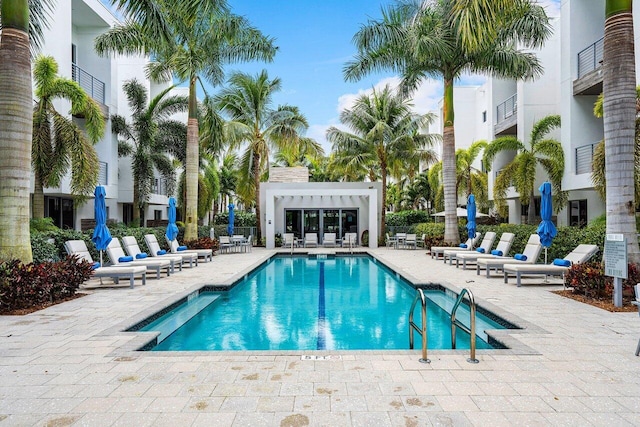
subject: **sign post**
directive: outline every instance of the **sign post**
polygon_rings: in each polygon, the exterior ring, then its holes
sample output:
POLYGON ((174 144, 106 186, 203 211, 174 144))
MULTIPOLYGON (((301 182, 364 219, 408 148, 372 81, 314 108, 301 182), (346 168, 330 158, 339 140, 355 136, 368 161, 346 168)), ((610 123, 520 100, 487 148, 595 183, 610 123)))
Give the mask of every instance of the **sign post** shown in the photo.
POLYGON ((623 234, 607 234, 606 236, 604 253, 605 271, 606 276, 614 277, 614 287, 613 302, 616 307, 622 307, 622 279, 628 279, 627 244, 623 234))

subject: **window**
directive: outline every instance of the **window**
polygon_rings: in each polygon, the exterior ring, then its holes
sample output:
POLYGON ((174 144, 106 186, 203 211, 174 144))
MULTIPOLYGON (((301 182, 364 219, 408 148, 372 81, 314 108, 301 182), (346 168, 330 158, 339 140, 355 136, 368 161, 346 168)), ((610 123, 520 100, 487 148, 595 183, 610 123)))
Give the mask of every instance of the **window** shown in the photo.
POLYGON ((154 210, 154 220, 162 220, 162 210, 154 210))
POLYGON ((587 222, 587 200, 575 200, 573 201, 569 201, 569 225, 582 228, 586 226, 587 222))
POLYGON ((487 112, 486 110, 482 112, 482 121, 484 124, 487 120, 487 112))
MULTIPOLYGON (((539 218, 540 216, 540 212, 541 198, 539 197, 534 197, 534 215, 539 218)), ((528 216, 528 212, 529 206, 527 205, 521 205, 521 215, 524 216, 528 216)))

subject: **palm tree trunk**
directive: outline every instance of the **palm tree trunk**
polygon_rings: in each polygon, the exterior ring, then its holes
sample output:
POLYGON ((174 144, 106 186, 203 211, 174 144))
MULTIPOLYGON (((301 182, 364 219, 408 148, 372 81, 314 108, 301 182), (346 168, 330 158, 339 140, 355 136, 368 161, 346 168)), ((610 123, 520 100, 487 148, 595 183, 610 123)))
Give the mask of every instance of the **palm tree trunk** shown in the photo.
POLYGON ((140 214, 141 206, 139 198, 139 185, 136 179, 133 186, 133 208, 132 223, 135 228, 143 225, 140 222, 141 215, 140 214))
POLYGON ((457 208, 456 175, 454 119, 453 100, 453 79, 445 78, 444 87, 444 96, 443 117, 444 121, 442 158, 443 164, 443 181, 445 213, 445 226, 444 241, 453 244, 458 244, 460 239, 457 221, 457 208))
POLYGON ((185 212, 185 230, 184 241, 191 241, 197 239, 198 178, 199 156, 199 135, 197 113, 196 84, 196 77, 192 76, 189 87, 189 105, 187 133, 186 172, 186 196, 185 203, 186 207, 185 212))
POLYGON ((19 259, 25 264, 33 261, 30 240, 29 220, 32 129, 32 93, 30 51, 28 30, 29 12, 27 0, 3 0, 1 6, 2 35, 0 39, 0 211, 0 260, 19 259))
POLYGON ((527 223, 530 225, 535 223, 535 197, 533 188, 532 187, 529 197, 528 215, 527 219, 527 223))
POLYGON ((34 183, 33 202, 32 211, 32 217, 35 219, 40 219, 44 218, 44 196, 42 180, 39 173, 35 172, 34 183))
POLYGON ((606 201, 607 233, 625 235, 627 242, 629 262, 640 263, 640 251, 638 245, 635 217, 634 172, 634 165, 636 86, 632 0, 607 0, 604 40, 603 82, 604 96, 604 128, 606 171, 606 201))
POLYGON ((253 171, 255 190, 256 218, 256 236, 257 242, 261 242, 261 220, 260 197, 260 155, 254 150, 253 157, 253 166, 252 164, 253 171))

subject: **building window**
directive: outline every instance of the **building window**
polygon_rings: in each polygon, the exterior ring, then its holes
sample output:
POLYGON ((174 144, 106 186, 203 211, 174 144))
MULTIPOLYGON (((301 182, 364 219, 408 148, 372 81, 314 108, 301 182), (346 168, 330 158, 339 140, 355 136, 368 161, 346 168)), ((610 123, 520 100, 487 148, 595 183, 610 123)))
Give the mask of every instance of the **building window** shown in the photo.
POLYGON ((575 200, 573 201, 569 201, 569 225, 582 228, 586 226, 587 222, 587 200, 575 200))
POLYGON ((487 120, 487 112, 486 110, 482 112, 482 121, 484 124, 487 120))
MULTIPOLYGON (((540 211, 541 199, 538 195, 538 197, 534 197, 534 213, 535 217, 539 218, 540 216, 540 211)), ((526 217, 528 214, 529 205, 525 205, 527 206, 521 204, 521 215, 526 217)))
POLYGON ((154 220, 162 220, 162 210, 154 210, 154 220))

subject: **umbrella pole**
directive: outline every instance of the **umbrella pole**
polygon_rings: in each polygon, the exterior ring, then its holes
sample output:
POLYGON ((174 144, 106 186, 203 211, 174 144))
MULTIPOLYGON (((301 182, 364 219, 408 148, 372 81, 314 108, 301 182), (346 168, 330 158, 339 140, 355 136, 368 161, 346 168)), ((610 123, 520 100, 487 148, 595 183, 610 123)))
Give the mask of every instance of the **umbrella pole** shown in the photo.
MULTIPOLYGON (((100 252, 100 267, 104 266, 103 265, 103 252, 102 250, 98 251, 100 252)), ((100 282, 100 285, 103 285, 102 277, 99 278, 100 282)))
MULTIPOLYGON (((547 253, 548 249, 545 245, 544 250, 545 248, 545 265, 546 265, 548 261, 547 258, 547 253)), ((544 282, 547 283, 548 283, 548 275, 545 275, 545 279, 544 282)))

